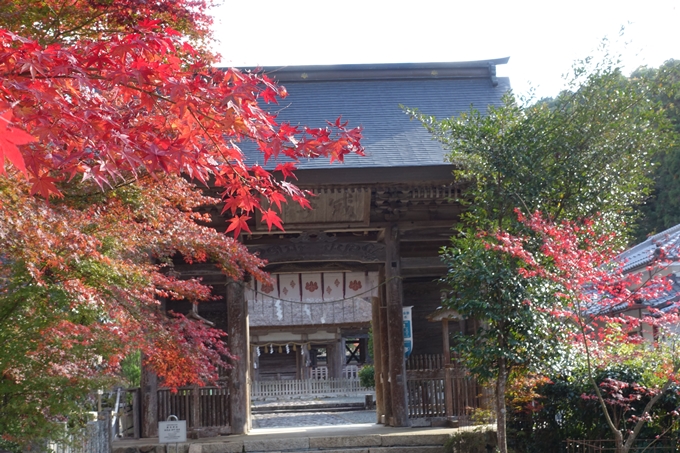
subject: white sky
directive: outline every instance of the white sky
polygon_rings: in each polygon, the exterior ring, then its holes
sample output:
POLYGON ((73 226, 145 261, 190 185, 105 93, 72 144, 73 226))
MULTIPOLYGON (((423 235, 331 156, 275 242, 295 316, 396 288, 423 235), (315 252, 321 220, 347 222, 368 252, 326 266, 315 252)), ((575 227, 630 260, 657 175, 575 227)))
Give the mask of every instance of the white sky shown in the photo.
POLYGON ((223 4, 215 10, 215 34, 220 43, 216 50, 221 54, 223 66, 282 66, 287 65, 464 61, 510 56, 509 64, 498 66, 498 76, 508 76, 516 93, 524 95, 532 85, 539 97, 556 95, 562 85, 562 75, 568 72, 574 60, 591 55, 605 36, 616 42, 613 51, 621 54, 624 68, 628 73, 640 65, 658 66, 670 58, 680 59, 680 0, 572 0, 568 1, 490 0, 421 0, 417 1, 381 0, 222 0, 223 4), (619 30, 624 24, 627 28, 623 38, 619 40, 619 30))

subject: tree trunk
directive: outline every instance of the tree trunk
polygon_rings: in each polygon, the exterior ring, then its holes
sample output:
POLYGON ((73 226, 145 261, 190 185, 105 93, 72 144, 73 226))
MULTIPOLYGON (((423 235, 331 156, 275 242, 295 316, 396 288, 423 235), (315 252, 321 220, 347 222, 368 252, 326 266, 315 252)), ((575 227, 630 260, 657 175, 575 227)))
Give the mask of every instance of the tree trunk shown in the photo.
POLYGON ((498 377, 496 383, 496 406, 497 428, 497 435, 498 451, 501 453, 507 453, 506 415, 505 397, 507 381, 507 368, 505 358, 500 358, 498 365, 498 377))
POLYGON ((623 441, 623 437, 622 433, 618 430, 613 434, 615 435, 616 451, 618 453, 627 453, 628 449, 626 449, 623 441))

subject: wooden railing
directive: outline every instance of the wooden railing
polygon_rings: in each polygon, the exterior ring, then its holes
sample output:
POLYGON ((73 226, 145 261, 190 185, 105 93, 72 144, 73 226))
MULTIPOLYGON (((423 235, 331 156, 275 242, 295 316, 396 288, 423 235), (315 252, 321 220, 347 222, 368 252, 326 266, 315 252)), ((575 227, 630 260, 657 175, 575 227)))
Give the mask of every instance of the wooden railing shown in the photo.
POLYGON ((305 380, 253 381, 251 388, 251 398, 282 397, 290 397, 303 395, 316 396, 328 395, 330 396, 343 394, 350 395, 362 395, 373 390, 362 387, 357 379, 330 379, 320 380, 313 379, 305 380))
POLYGON ((423 354, 419 355, 411 355, 406 362, 406 370, 440 370, 444 368, 445 362, 443 354, 423 354))
POLYGON ((171 415, 177 416, 179 420, 186 420, 189 429, 205 428, 225 428, 229 426, 229 393, 227 387, 199 387, 195 386, 179 388, 175 393, 171 389, 163 388, 158 390, 158 406, 157 410, 158 420, 166 420, 171 415))
POLYGON ((116 398, 118 405, 113 404, 112 408, 112 424, 114 438, 140 438, 140 431, 141 425, 140 420, 141 414, 141 410, 140 406, 141 398, 140 388, 129 388, 116 390, 117 395, 116 398))
POLYGON ((452 417, 464 419, 470 416, 473 410, 483 408, 489 408, 493 406, 492 396, 486 388, 478 384, 474 378, 467 373, 466 369, 456 362, 446 365, 443 355, 436 354, 432 355, 412 355, 406 363, 408 402, 409 418, 452 417))
POLYGON ((409 418, 446 417, 446 412, 444 379, 408 379, 407 384, 409 418))

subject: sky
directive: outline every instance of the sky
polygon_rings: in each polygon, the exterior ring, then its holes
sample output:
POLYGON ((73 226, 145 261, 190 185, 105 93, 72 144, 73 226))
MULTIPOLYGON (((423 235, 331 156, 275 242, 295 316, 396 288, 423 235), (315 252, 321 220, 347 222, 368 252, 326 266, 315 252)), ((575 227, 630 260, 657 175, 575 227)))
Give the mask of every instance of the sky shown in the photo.
POLYGON ((510 57, 509 64, 497 66, 497 76, 508 77, 516 94, 528 95, 532 89, 536 97, 555 96, 564 85, 563 76, 569 73, 574 61, 594 54, 604 38, 608 38, 610 54, 620 55, 623 69, 627 73, 642 65, 655 67, 672 58, 680 59, 680 0, 590 0, 550 1, 506 0, 420 0, 416 1, 352 0, 221 0, 222 4, 213 10, 215 18, 215 35, 219 42, 215 49, 222 57, 221 66, 277 66, 327 64, 436 62, 467 61, 510 57))

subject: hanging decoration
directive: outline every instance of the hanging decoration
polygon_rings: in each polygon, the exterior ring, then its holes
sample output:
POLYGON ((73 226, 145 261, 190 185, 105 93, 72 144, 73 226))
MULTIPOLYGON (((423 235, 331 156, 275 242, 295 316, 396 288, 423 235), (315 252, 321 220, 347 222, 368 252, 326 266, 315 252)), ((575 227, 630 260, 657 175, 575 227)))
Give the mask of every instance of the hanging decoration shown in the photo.
POLYGON ((290 354, 291 349, 293 351, 297 351, 299 346, 302 355, 304 355, 304 349, 311 350, 311 343, 305 342, 287 342, 283 343, 273 343, 261 345, 251 344, 251 347, 256 349, 255 350, 258 358, 263 353, 260 348, 264 348, 264 353, 274 354, 275 348, 278 349, 278 353, 283 353, 284 347, 286 354, 290 354))

